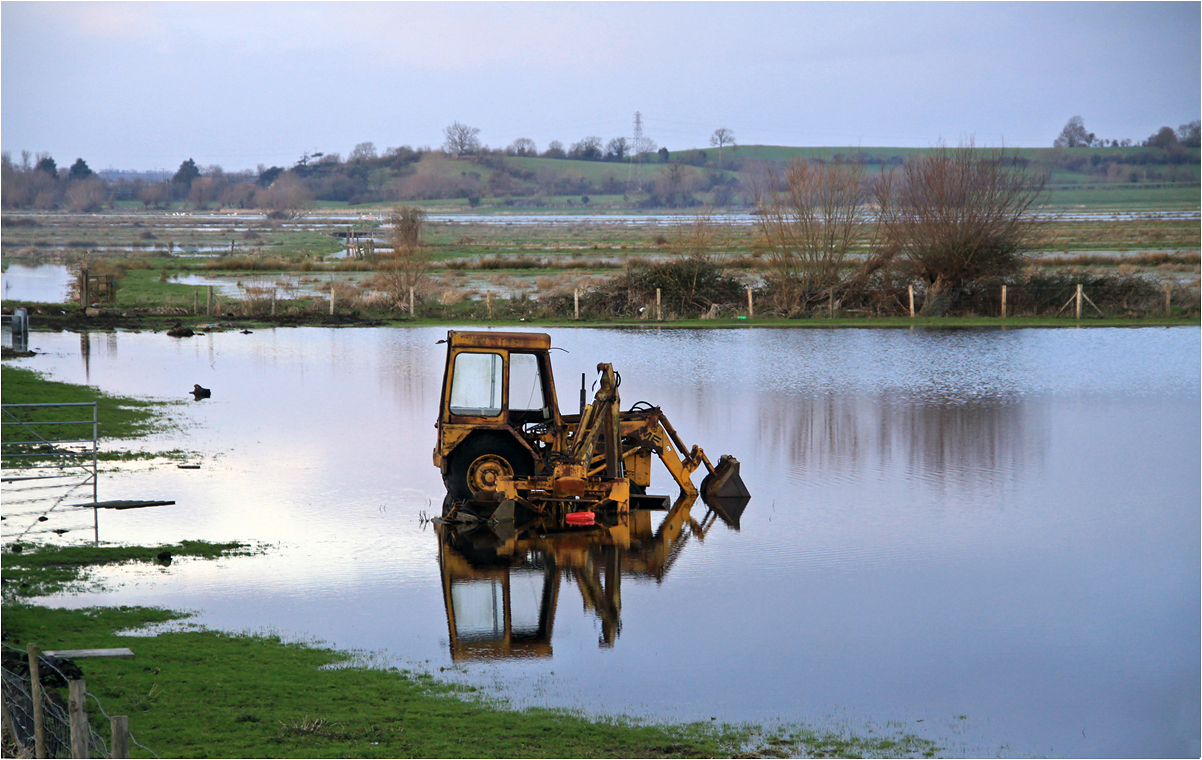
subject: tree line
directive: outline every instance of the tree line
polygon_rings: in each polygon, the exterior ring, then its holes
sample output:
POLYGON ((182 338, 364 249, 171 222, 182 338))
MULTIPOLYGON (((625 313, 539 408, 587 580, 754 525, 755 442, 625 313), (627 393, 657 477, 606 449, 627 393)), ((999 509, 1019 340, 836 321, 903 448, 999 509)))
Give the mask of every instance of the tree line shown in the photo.
MULTIPOLYGON (((1182 124, 1175 130, 1165 125, 1137 145, 1144 147, 1151 147, 1169 151, 1182 148, 1199 148, 1202 144, 1202 121, 1195 120, 1186 124, 1182 124)), ((1116 139, 1098 138, 1094 133, 1087 130, 1080 115, 1071 117, 1053 143, 1053 148, 1106 147, 1129 147, 1134 144, 1131 139, 1116 139)))
MULTIPOLYGON (((343 202, 349 205, 394 203, 441 199, 465 199, 474 207, 488 197, 509 205, 546 205, 551 203, 588 205, 595 195, 621 195, 625 205, 648 208, 753 205, 755 183, 782 165, 740 154, 733 130, 719 127, 711 136, 709 148, 672 152, 646 138, 588 136, 567 146, 554 139, 542 150, 531 138, 518 138, 504 148, 492 149, 480 142, 480 129, 456 121, 444 129, 441 148, 401 146, 379 151, 372 142, 358 143, 345 159, 340 153, 305 152, 292 166, 259 166, 254 171, 226 172, 219 165, 201 166, 188 157, 173 174, 161 179, 106 172, 107 178, 92 171, 82 157, 68 168, 59 168, 51 156, 23 151, 18 161, 5 151, 2 158, 2 207, 8 209, 65 209, 88 213, 123 202, 141 203, 145 209, 187 204, 195 208, 259 209, 276 218, 296 215, 317 201, 343 202), (581 171, 578 164, 559 165, 550 161, 515 161, 514 157, 598 162, 607 166, 599 173, 581 171), (441 157, 461 161, 450 169, 418 170, 423 160, 441 157)), ((1054 142, 1055 152, 1045 159, 1050 167, 1095 176, 1106 182, 1197 181, 1198 120, 1174 129, 1164 127, 1141 143, 1146 151, 1097 150, 1127 146, 1132 141, 1100 139, 1086 129, 1082 117, 1074 115, 1054 142)), ((903 166, 902 157, 859 152, 833 155, 831 161, 863 164, 879 171, 903 166)))

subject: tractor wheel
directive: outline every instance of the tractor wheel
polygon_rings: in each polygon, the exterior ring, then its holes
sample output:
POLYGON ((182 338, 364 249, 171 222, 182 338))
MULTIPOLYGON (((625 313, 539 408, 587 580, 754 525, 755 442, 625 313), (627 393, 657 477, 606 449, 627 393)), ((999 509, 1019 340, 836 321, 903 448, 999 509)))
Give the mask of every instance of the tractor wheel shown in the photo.
POLYGON ((456 499, 468 499, 477 491, 494 491, 497 476, 504 474, 509 477, 527 477, 533 474, 534 466, 531 454, 511 439, 493 436, 483 436, 470 439, 462 444, 453 452, 444 481, 449 494, 456 499))

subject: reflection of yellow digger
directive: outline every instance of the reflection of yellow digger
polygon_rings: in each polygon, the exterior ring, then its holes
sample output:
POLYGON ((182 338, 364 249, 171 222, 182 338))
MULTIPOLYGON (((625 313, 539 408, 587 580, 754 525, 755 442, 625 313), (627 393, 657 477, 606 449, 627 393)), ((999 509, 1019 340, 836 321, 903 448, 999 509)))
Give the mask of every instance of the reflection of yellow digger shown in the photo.
POLYGON ((692 535, 702 541, 718 517, 736 529, 728 514, 712 508, 699 523, 689 515, 696 496, 682 493, 655 530, 651 511, 637 508, 623 513, 610 511, 599 516, 595 525, 585 530, 556 529, 553 516, 538 516, 519 526, 507 521, 467 523, 438 518, 439 557, 452 660, 548 657, 562 578, 576 583, 587 610, 591 610, 601 623, 600 647, 613 647, 620 631, 621 576, 646 577, 661 581, 692 535))
POLYGON ((442 471, 452 513, 470 499, 474 514, 512 520, 515 511, 555 517, 561 525, 572 514, 627 511, 634 506, 662 505, 664 496, 647 503, 642 496, 650 483, 651 455, 657 454, 685 495, 698 495, 690 475, 702 465, 708 471, 700 492, 707 501, 724 498, 745 499, 749 495, 739 473, 739 462, 724 455, 715 467, 700 447, 686 448, 660 408, 641 402, 629 411, 620 411, 619 388, 621 379, 610 364, 598 364, 599 387, 592 402, 586 405, 582 379, 579 415, 564 415, 560 412, 550 363, 550 338, 547 334, 449 331, 434 464, 442 471))

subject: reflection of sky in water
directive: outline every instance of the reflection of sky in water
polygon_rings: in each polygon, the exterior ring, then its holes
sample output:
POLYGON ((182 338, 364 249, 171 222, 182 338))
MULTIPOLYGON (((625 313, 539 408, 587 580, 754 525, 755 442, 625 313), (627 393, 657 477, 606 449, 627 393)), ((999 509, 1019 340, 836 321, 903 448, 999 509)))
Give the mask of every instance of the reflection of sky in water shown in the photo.
POLYGON ((0 289, 5 300, 45 303, 61 303, 67 300, 72 282, 73 275, 65 265, 57 264, 45 264, 34 266, 12 263, 0 276, 0 289))
MULTIPOLYGON (((592 383, 596 361, 612 361, 623 377, 624 407, 643 399, 661 404, 686 442, 738 457, 753 497, 738 534, 719 525, 702 542, 691 540, 660 583, 641 576, 622 580, 621 631, 613 648, 598 647, 601 624, 571 582, 561 583, 551 659, 470 665, 457 678, 487 685, 522 676, 504 692, 520 701, 692 719, 800 719, 854 727, 891 720, 943 741, 951 753, 1093 756, 1197 754, 1199 720, 1199 332, 1197 328, 1072 330, 552 330, 560 403, 574 409, 582 371, 592 383)), ((202 470, 126 465, 102 478, 100 498, 175 498, 177 506, 100 515, 102 539, 135 542, 252 538, 274 544, 265 556, 111 572, 122 587, 99 598, 108 603, 157 604, 201 610, 202 623, 234 629, 268 629, 436 666, 450 663, 435 538, 416 518, 438 510, 443 490, 431 460, 445 330, 295 328, 214 334, 178 341, 153 333, 90 336, 86 363, 78 335, 34 333, 30 345, 48 353, 19 363, 119 393, 183 399, 194 382, 213 389, 213 399, 172 408, 182 430, 143 445, 196 451, 202 470)), ((90 537, 91 513, 55 514, 45 527, 69 527, 68 540, 90 537)), ((32 522, 31 515, 4 522, 6 541, 32 522)), ((662 468, 654 473, 652 492, 670 492, 662 468)))

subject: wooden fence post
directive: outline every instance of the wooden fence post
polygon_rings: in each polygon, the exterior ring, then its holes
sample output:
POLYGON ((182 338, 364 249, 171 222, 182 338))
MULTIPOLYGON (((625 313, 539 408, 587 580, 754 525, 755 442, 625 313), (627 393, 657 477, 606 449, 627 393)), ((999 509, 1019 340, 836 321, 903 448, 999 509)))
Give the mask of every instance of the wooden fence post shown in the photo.
POLYGON ((35 757, 41 760, 46 757, 45 733, 42 690, 40 680, 39 649, 35 643, 27 643, 27 650, 30 674, 35 744, 35 757))
POLYGON ((210 285, 207 289, 207 297, 206 316, 212 316, 214 300, 214 288, 210 285))
POLYGON ((271 316, 275 317, 276 313, 276 292, 273 288, 271 299, 271 316))
POLYGON ((751 286, 747 286, 747 290, 748 312, 748 319, 754 319, 754 314, 753 291, 751 286))
POLYGON ((1166 318, 1171 317, 1171 306, 1172 282, 1164 282, 1165 298, 1165 314, 1166 318))
POLYGON ((87 718, 86 693, 86 682, 82 679, 68 680, 69 690, 68 709, 72 758, 85 759, 89 757, 89 727, 87 718))
POLYGON ((579 308, 579 287, 574 290, 574 319, 578 321, 580 317, 579 308))
POLYGON ((194 289, 194 295, 192 312, 193 316, 199 315, 199 291, 194 289))
POLYGON ((332 317, 335 313, 335 306, 336 298, 335 291, 333 285, 331 285, 330 294, 330 303, 329 312, 332 317))
POLYGON ((656 317, 657 321, 662 321, 661 294, 661 288, 656 288, 656 317))
POLYGON ((1076 284, 1075 309, 1075 315, 1077 320, 1080 320, 1082 316, 1082 301, 1083 287, 1081 283, 1076 284))
POLYGON ((911 318, 915 318, 914 291, 913 283, 908 286, 909 300, 909 314, 911 318))
POLYGON ((491 291, 486 291, 486 303, 487 307, 488 319, 492 319, 491 291))
POLYGON ((110 718, 111 728, 111 755, 114 760, 127 760, 129 757, 129 743, 128 716, 114 716, 110 718))
POLYGON ((1003 284, 1001 287, 1001 318, 1007 318, 1007 285, 1003 284))
POLYGON ((409 291, 409 310, 411 318, 415 317, 415 309, 414 288, 410 286, 409 291))

